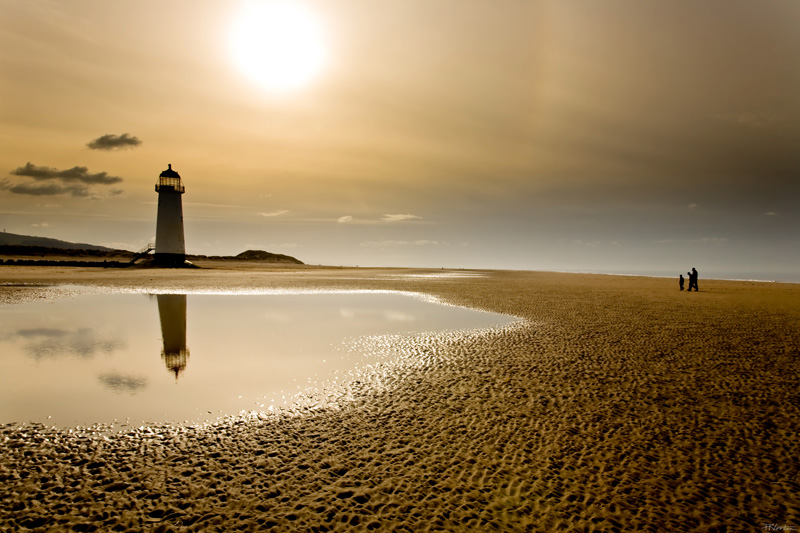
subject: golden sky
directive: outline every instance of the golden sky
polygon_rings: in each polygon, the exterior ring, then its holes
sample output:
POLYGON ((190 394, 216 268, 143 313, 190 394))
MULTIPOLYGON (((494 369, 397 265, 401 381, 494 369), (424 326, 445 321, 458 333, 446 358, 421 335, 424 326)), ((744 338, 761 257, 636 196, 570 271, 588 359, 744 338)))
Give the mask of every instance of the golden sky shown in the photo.
MULTIPOLYGON (((183 178, 187 253, 233 255, 251 247, 293 255, 307 263, 681 273, 696 265, 701 272, 797 272, 800 261, 800 103, 800 3, 785 1, 611 1, 313 0, 291 2, 311 20, 312 35, 291 26, 286 32, 301 42, 316 38, 324 56, 315 74, 295 86, 275 90, 242 69, 242 53, 233 47, 243 15, 267 37, 281 30, 255 15, 259 2, 211 1, 0 0, 0 225, 8 231, 134 249, 154 238, 157 176, 170 162, 183 178)), ((298 66, 304 59, 286 45, 283 60, 298 66)))

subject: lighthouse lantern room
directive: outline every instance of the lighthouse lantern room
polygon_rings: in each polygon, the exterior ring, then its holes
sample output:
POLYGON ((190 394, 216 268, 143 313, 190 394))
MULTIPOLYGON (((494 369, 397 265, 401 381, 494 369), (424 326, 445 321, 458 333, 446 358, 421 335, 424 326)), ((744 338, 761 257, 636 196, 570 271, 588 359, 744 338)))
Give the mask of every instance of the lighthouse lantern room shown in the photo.
POLYGON ((173 267, 185 265, 185 247, 182 206, 182 196, 185 191, 180 175, 169 166, 160 174, 155 189, 158 194, 158 206, 155 251, 154 261, 157 265, 173 267))

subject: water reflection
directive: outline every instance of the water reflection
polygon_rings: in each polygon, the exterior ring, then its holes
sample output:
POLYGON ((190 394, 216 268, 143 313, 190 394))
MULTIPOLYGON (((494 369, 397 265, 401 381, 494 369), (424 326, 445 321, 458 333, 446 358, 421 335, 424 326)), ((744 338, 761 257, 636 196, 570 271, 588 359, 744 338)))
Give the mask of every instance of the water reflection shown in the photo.
POLYGON ((41 422, 65 427, 128 420, 130 424, 211 420, 243 411, 266 410, 286 404, 299 391, 352 372, 355 366, 373 364, 376 356, 371 349, 348 350, 355 340, 367 336, 405 336, 425 331, 480 328, 510 323, 512 318, 457 307, 443 306, 396 293, 320 293, 312 294, 229 295, 211 294, 161 294, 150 298, 128 294, 85 294, 73 297, 0 306, 0 422, 41 422), (187 369, 190 345, 193 351, 192 366, 187 369))
POLYGON ((100 374, 98 378, 100 382, 115 392, 120 393, 126 392, 131 394, 135 394, 139 392, 147 386, 147 379, 134 375, 125 375, 114 372, 100 374))
POLYGON ((186 320, 187 298, 185 294, 158 294, 157 299, 163 343, 161 355, 168 370, 175 375, 176 382, 181 372, 185 370, 189 356, 189 352, 186 346, 186 320))
POLYGON ((102 338, 89 328, 79 328, 73 331, 65 329, 43 328, 20 329, 16 334, 20 337, 27 340, 25 351, 35 358, 40 359, 52 357, 73 356, 89 359, 99 354, 109 354, 122 347, 122 342, 117 339, 102 338))

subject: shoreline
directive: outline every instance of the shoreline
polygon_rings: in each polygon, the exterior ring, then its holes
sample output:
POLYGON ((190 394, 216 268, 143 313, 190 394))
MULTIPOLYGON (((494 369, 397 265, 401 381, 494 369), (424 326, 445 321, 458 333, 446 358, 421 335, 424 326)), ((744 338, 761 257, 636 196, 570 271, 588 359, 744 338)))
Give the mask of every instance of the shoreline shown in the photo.
MULTIPOLYGON (((502 530, 679 531, 750 530, 776 523, 800 526, 800 392, 800 286, 793 284, 704 280, 700 292, 688 299, 663 278, 482 270, 479 277, 432 277, 442 269, 299 268, 226 265, 189 271, 99 271, 95 269, 2 267, 0 283, 69 283, 112 290, 132 287, 163 289, 377 289, 424 293, 452 304, 523 317, 519 326, 469 335, 422 338, 407 346, 409 361, 355 381, 336 406, 295 416, 237 421, 177 433, 158 427, 140 429, 127 436, 97 438, 0 429, 0 529, 58 530, 199 530, 352 531, 502 530)), ((6 304, 36 295, 36 286, 0 285, 0 302, 6 304)))
MULTIPOLYGON (((279 269, 375 271, 386 270, 438 272, 499 272, 549 274, 564 274, 664 279, 677 279, 675 275, 654 273, 616 272, 572 270, 533 270, 473 268, 423 267, 379 267, 343 265, 318 265, 280 261, 242 260, 234 256, 218 258, 193 256, 190 268, 211 269, 243 269, 265 271, 270 271, 279 269)), ((5 268, 18 267, 25 268, 36 267, 57 268, 61 267, 72 268, 104 268, 126 270, 142 270, 146 271, 171 270, 141 264, 129 265, 130 258, 123 258, 115 256, 108 256, 110 266, 103 267, 103 261, 77 260, 73 257, 53 254, 32 260, 27 256, 8 256, 0 257, 0 275, 5 268)), ((736 277, 702 277, 700 281, 724 281, 793 284, 800 284, 800 274, 774 273, 766 277, 754 277, 739 272, 736 277)))
MULTIPOLYGON (((664 274, 647 274, 625 273, 580 271, 548 271, 554 273, 568 274, 591 275, 622 276, 633 277, 644 277, 660 279, 672 279, 677 280, 677 276, 664 274)), ((742 277, 706 277, 701 280, 751 282, 770 283, 800 284, 800 280, 796 281, 785 279, 769 279, 742 277)))

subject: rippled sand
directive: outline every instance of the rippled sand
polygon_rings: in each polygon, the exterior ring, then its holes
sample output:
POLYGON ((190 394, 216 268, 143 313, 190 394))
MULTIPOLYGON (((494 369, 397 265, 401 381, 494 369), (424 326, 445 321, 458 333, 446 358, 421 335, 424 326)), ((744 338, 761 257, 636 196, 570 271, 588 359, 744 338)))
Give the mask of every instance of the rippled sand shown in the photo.
POLYGON ((680 293, 675 280, 524 272, 486 272, 484 276, 450 276, 448 272, 377 269, 268 268, 231 264, 197 271, 93 271, 78 269, 0 267, 0 303, 42 296, 40 289, 7 284, 70 283, 115 289, 244 290, 249 288, 392 289, 424 292, 448 302, 519 316, 525 321, 502 330, 383 340, 382 350, 397 351, 399 364, 376 366, 343 391, 334 407, 230 421, 212 428, 144 428, 114 437, 77 431, 70 435, 36 428, 5 427, 0 434, 0 530, 149 531, 441 531, 755 531, 770 526, 800 528, 800 285, 700 280, 702 293, 680 293))

